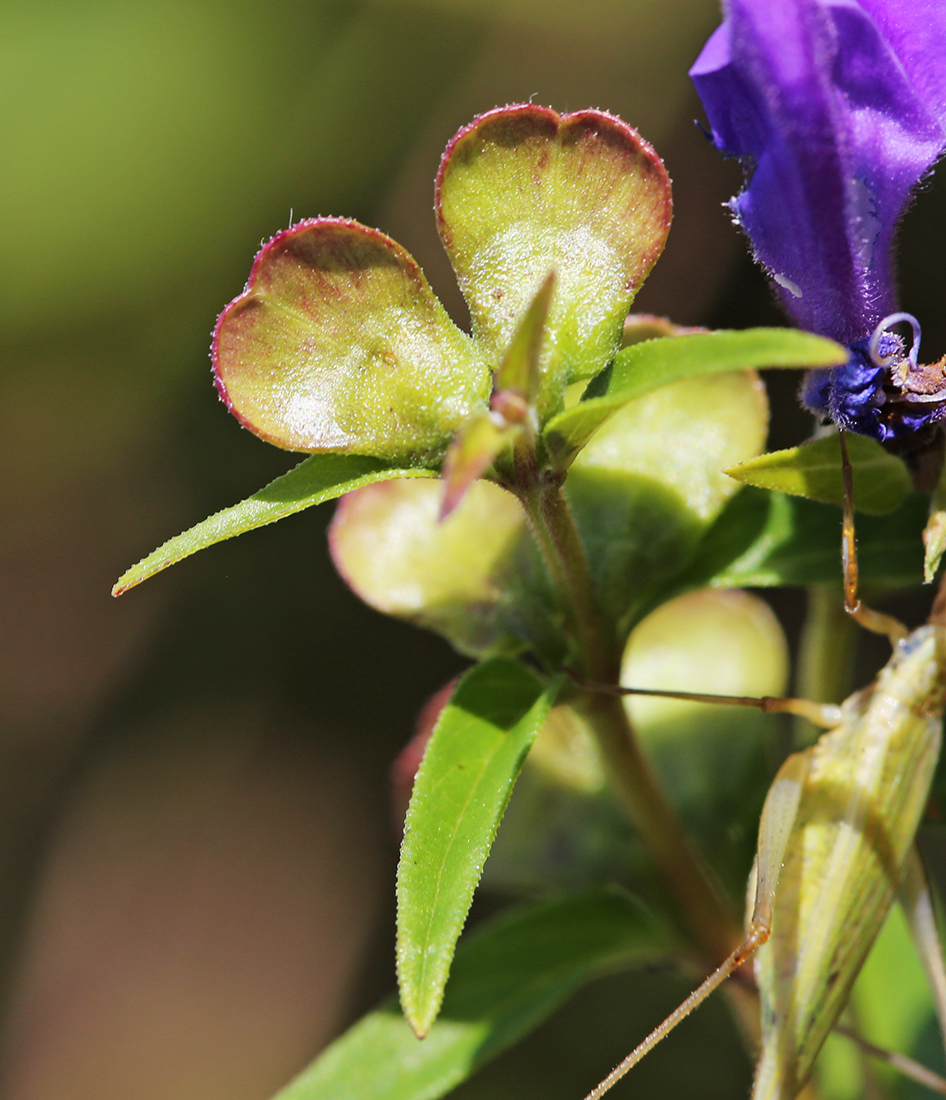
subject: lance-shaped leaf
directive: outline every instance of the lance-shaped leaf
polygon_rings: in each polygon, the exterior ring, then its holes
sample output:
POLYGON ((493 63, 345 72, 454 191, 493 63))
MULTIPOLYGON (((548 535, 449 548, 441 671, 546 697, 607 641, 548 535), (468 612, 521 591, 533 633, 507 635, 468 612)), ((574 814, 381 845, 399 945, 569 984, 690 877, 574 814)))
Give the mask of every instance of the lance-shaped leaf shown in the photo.
POLYGON ((665 956, 671 944, 646 912, 625 895, 593 892, 549 901, 505 915, 460 943, 440 1017, 422 1043, 415 1037, 393 999, 366 1016, 338 1039, 275 1100, 437 1100, 535 1027, 579 987, 601 973, 647 964, 665 956))
POLYGON ((237 505, 218 512, 179 535, 167 541, 120 577, 111 593, 116 597, 166 568, 205 548, 375 482, 398 478, 434 478, 437 472, 422 468, 400 469, 380 459, 361 456, 331 455, 314 455, 237 505))
POLYGON ((525 757, 553 702, 559 681, 547 687, 532 673, 515 661, 496 659, 475 667, 464 676, 437 722, 415 780, 398 867, 397 967, 402 1009, 418 1037, 427 1034, 440 1008, 454 951, 487 856, 525 757))
POLYGON ((931 583, 934 579, 946 550, 946 511, 938 509, 931 512, 928 522, 923 532, 923 540, 925 549, 924 564, 924 583, 931 583))
POLYGON ((530 403, 537 393, 539 380, 539 362, 546 318, 555 282, 555 272, 550 272, 517 326, 506 352, 495 374, 490 410, 474 413, 453 439, 444 460, 443 475, 446 486, 441 513, 441 520, 452 512, 474 481, 488 469, 498 455, 524 430, 529 427, 530 403))
POLYGON ((881 671, 871 691, 854 695, 845 707, 842 723, 793 760, 801 770, 802 792, 785 851, 771 918, 771 936, 755 955, 755 972, 762 1008, 762 1041, 754 1092, 755 1097, 797 1096, 807 1081, 820 1048, 846 1006, 850 990, 904 880, 917 828, 922 818, 941 745, 946 676, 939 649, 941 628, 930 624, 915 631, 881 671))
POLYGON ((365 454, 426 464, 442 455, 452 434, 476 407, 486 404, 491 377, 470 338, 452 324, 411 255, 382 233, 346 219, 323 218, 304 221, 277 235, 258 253, 245 291, 224 310, 217 323, 213 343, 214 374, 222 399, 243 424, 267 441, 290 450, 365 454))
POLYGON ((457 134, 444 154, 437 180, 436 203, 439 230, 470 308, 475 335, 499 358, 516 324, 550 270, 557 272, 558 284, 549 315, 542 365, 543 383, 540 416, 557 410, 566 383, 591 376, 603 368, 618 347, 622 323, 635 294, 663 248, 671 217, 670 184, 662 162, 636 132, 614 116, 592 110, 563 115, 528 103, 487 112, 457 134))
POLYGON ((459 651, 474 657, 518 652, 531 647, 552 667, 561 661, 565 647, 547 572, 518 500, 491 482, 477 481, 447 520, 439 521, 444 489, 440 482, 399 480, 364 488, 345 497, 337 509, 328 537, 335 567, 360 598, 378 610, 442 633, 459 651))
POLYGON ((596 430, 619 409, 636 398, 670 382, 683 381, 710 374, 746 369, 815 367, 833 365, 847 360, 847 351, 832 341, 795 330, 776 328, 758 328, 742 331, 717 331, 644 341, 625 348, 618 353, 612 365, 590 383, 579 404, 558 414, 544 428, 549 450, 565 464, 586 444, 596 430))
MULTIPOLYGON (((780 491, 825 503, 843 504, 844 492, 840 451, 837 435, 832 434, 795 447, 761 455, 725 470, 726 474, 744 483, 767 489, 780 491)), ((867 437, 848 434, 847 446, 854 477, 854 503, 858 510, 875 515, 895 511, 902 503, 910 487, 909 473, 901 460, 867 437)))
POLYGON ((930 516, 923 533, 923 540, 925 548, 924 567, 924 583, 931 583, 937 573, 946 549, 946 469, 941 474, 930 501, 930 516))
POLYGON ((474 415, 464 424, 451 443, 444 460, 443 470, 444 490, 439 516, 441 520, 446 519, 461 502, 472 485, 492 464, 495 459, 522 431, 522 423, 506 423, 502 416, 490 410, 482 410, 474 415))
POLYGON ((517 325, 495 376, 495 390, 501 392, 512 391, 531 401, 538 391, 540 362, 548 315, 557 279, 553 269, 547 275, 517 325))
MULTIPOLYGON (((706 585, 721 587, 758 587, 842 583, 839 552, 840 513, 837 507, 749 487, 738 493, 705 536, 689 571, 677 578, 671 591, 681 591, 706 585)), ((928 500, 923 494, 910 494, 897 511, 884 516, 861 515, 857 522, 859 574, 862 581, 885 586, 902 586, 921 583, 923 573, 923 550, 921 535, 927 518, 928 500)))

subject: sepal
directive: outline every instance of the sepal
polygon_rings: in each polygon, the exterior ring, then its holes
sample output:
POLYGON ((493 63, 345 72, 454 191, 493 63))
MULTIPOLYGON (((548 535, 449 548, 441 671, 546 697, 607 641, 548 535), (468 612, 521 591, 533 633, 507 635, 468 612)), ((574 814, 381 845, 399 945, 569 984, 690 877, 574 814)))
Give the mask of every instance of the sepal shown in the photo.
POLYGON ((490 375, 473 342, 452 323, 414 260, 401 246, 380 232, 347 219, 321 218, 303 221, 274 237, 257 255, 245 291, 222 312, 215 329, 212 352, 216 384, 224 402, 240 421, 261 438, 289 450, 361 454, 426 464, 438 461, 452 435, 476 406, 484 404, 489 393, 490 375))
POLYGON ((542 357, 541 418, 558 409, 567 383, 600 372, 618 348, 623 320, 635 295, 662 250, 671 220, 670 182, 661 160, 633 129, 614 116, 591 110, 564 115, 530 103, 488 111, 457 134, 444 154, 437 180, 436 206, 439 231, 470 308, 475 337, 497 358, 507 345, 516 324, 550 270, 557 272, 558 285, 548 318, 548 335, 542 357))

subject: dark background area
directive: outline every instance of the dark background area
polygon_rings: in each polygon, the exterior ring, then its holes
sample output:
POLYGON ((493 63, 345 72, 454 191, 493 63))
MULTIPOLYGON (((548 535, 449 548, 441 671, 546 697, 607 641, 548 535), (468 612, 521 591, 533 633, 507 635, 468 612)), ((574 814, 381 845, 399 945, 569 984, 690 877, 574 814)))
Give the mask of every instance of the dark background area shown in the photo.
MULTIPOLYGON (((432 223, 432 185, 441 150, 457 128, 493 105, 530 99, 564 110, 595 106, 619 113, 657 147, 673 176, 676 213, 668 247, 636 305, 683 323, 738 327, 781 320, 720 204, 738 187, 739 169, 722 161, 692 122, 701 113, 685 72, 719 17, 714 0, 419 0, 415 3, 272 0, 265 6, 207 0, 35 2, 0 9, 0 279, 0 454, 0 1093, 8 1100, 264 1100, 352 1018, 393 985, 392 931, 395 842, 386 774, 425 699, 464 665, 441 641, 365 609, 334 576, 324 545, 330 505, 209 550, 114 602, 107 593, 119 573, 166 538, 253 491, 297 461, 243 432, 214 395, 206 350, 216 314, 241 289, 259 242, 299 217, 340 213, 378 226, 412 250, 450 310, 462 321, 463 307, 432 223)), ((580 1097, 679 996, 689 979, 654 974, 632 995, 618 978, 594 985, 522 1049, 466 1088, 466 1097, 580 1097)), ((698 1049, 668 1046, 639 1070, 638 1089, 705 1096, 742 1095, 748 1072, 719 1004, 707 1009, 698 1049)), ((939 271, 946 221, 943 187, 925 187, 903 227, 903 305, 922 319, 926 362, 946 351, 939 271)), ((794 400, 795 378, 774 379, 774 445, 799 441, 811 425, 794 400)))

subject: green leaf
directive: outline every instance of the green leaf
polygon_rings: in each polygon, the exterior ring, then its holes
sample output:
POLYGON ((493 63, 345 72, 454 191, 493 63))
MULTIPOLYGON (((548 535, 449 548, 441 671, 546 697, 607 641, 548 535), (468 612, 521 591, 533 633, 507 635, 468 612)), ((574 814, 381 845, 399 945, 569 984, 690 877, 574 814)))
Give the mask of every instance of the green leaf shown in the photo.
POLYGON ((215 328, 212 352, 217 385, 228 407, 246 426, 267 441, 291 450, 371 455, 409 462, 442 456, 452 434, 475 408, 486 406, 491 375, 472 340, 452 323, 413 258, 400 246, 380 232, 346 219, 320 218, 301 222, 275 236, 257 255, 245 291, 225 308, 215 328))
POLYGON ((847 361, 847 351, 832 341, 793 329, 757 328, 743 331, 720 331, 649 340, 634 344, 620 351, 609 368, 590 383, 581 402, 554 417, 545 427, 545 436, 549 449, 565 463, 586 444, 596 430, 617 410, 639 396, 672 382, 692 379, 704 375, 744 369, 826 367, 847 361))
MULTIPOLYGON (((763 454, 723 471, 730 477, 761 488, 776 490, 825 503, 843 505, 844 491, 840 450, 837 433, 833 433, 792 448, 763 454)), ((877 441, 849 432, 846 438, 848 453, 853 472, 855 506, 857 510, 872 514, 884 514, 896 510, 902 503, 911 486, 909 474, 902 460, 890 454, 877 441)))
POLYGON ((397 963, 401 1002, 407 1018, 418 1037, 426 1034, 439 1011, 454 951, 485 861, 525 757, 554 700, 559 680, 547 687, 522 665, 507 659, 494 659, 473 668, 464 676, 438 720, 414 783, 398 869, 397 963))
POLYGON ((445 455, 442 474, 445 487, 438 519, 442 522, 456 509, 472 486, 491 465, 500 453, 516 439, 523 429, 521 424, 508 424, 491 411, 485 409, 472 415, 454 437, 445 455))
POLYGON ((398 480, 367 487, 346 496, 337 509, 328 536, 335 567, 360 598, 378 610, 443 634, 460 652, 476 658, 516 653, 532 647, 550 667, 558 667, 566 647, 548 574, 519 502, 509 493, 485 480, 476 481, 446 520, 438 521, 445 491, 442 482, 398 480))
POLYGON ((505 915, 460 943, 440 1017, 422 1043, 411 1031, 393 999, 355 1024, 274 1100, 433 1100, 444 1095, 536 1026, 584 983, 604 972, 636 966, 664 957, 670 945, 645 912, 627 896, 601 892, 549 901, 505 915))
POLYGON ((929 519, 923 537, 925 546, 924 579, 926 583, 931 583, 938 571, 946 549, 946 468, 941 473, 930 500, 929 519))
POLYGON ((494 388, 499 392, 512 390, 531 402, 538 390, 540 359, 549 309, 557 280, 555 270, 549 272, 532 301, 518 322, 502 360, 495 373, 494 388))
POLYGON ((598 373, 614 354, 629 305, 663 248, 671 218, 670 183, 661 161, 637 133, 616 117, 592 110, 563 115, 531 103, 488 111, 458 133, 445 152, 438 177, 436 202, 439 230, 471 312, 474 334, 497 361, 505 350, 516 325, 550 271, 556 271, 557 285, 549 313, 541 368, 543 379, 540 418, 558 410, 566 383, 598 373))
POLYGON ((216 543, 273 522, 320 503, 334 499, 358 487, 395 478, 434 478, 437 471, 421 468, 402 469, 383 460, 364 456, 314 455, 237 505, 220 511, 165 543, 123 574, 112 589, 112 595, 118 596, 157 573, 191 555, 216 543))
POLYGON ((925 548, 924 567, 924 583, 933 583, 946 549, 946 511, 939 509, 931 511, 928 522, 923 534, 925 548))
MULTIPOLYGON (((706 535, 690 569, 677 580, 677 591, 710 585, 718 587, 757 587, 841 583, 841 513, 837 507, 747 486, 732 501, 706 535)), ((909 494, 898 511, 884 516, 861 515, 857 522, 858 557, 861 581, 886 586, 919 585, 923 576, 923 553, 922 532, 926 521, 928 502, 923 494, 909 494)))

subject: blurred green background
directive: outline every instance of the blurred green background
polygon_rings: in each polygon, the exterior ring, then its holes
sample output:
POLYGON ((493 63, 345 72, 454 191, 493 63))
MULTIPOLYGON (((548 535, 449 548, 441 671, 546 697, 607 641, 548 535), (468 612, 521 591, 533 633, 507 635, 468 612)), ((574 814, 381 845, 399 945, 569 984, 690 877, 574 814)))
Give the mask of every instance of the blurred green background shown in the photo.
MULTIPOLYGON (((207 349, 216 313, 241 290, 258 243, 299 217, 341 213, 380 227, 411 249, 458 320, 464 309, 433 230, 432 183, 442 149, 457 128, 493 105, 530 99, 564 110, 595 106, 619 113, 659 149, 674 179, 676 215, 669 246, 636 305, 686 323, 745 325, 779 319, 720 203, 738 187, 739 169, 717 156, 692 122, 701 113, 685 72, 719 17, 714 0, 418 0, 414 3, 278 0, 257 4, 211 0, 37 0, 0 6, 0 447, 5 475, 0 482, 0 1093, 8 1100, 264 1100, 360 1011, 393 986, 393 869, 397 851, 386 776, 424 700, 463 665, 440 641, 364 609, 333 574, 324 546, 327 507, 208 551, 115 602, 107 593, 121 571, 167 537, 252 492, 295 460, 257 441, 228 416, 211 387, 207 349)), ((597 984, 465 1096, 579 1098, 688 987, 689 978, 652 974, 629 995, 620 978, 597 984)), ((668 1044, 643 1066, 625 1092, 741 1096, 749 1074, 720 1004, 705 1009, 701 1047, 668 1044)), ((946 325, 935 277, 946 224, 944 198, 928 187, 905 225, 904 304, 923 320, 927 361, 946 351, 946 325)), ((776 443, 802 437, 808 424, 793 402, 794 380, 780 379, 776 443)))

